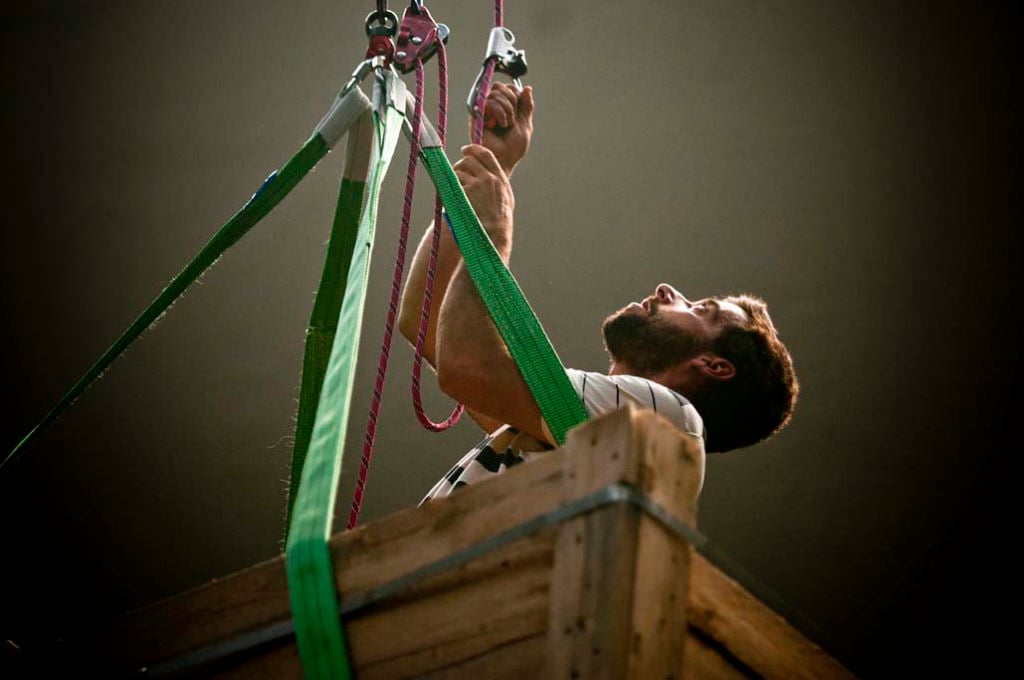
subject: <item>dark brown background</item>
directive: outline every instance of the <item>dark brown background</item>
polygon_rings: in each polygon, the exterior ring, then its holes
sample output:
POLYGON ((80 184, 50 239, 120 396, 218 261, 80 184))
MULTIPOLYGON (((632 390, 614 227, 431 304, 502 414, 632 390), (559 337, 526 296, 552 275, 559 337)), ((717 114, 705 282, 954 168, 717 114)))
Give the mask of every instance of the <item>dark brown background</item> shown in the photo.
MULTIPOLYGON (((1019 133, 1012 127, 1009 16, 960 4, 857 2, 553 2, 509 0, 506 19, 528 54, 538 106, 534 147, 516 177, 518 231, 513 268, 566 364, 600 371, 606 366, 597 329, 604 315, 667 280, 693 296, 749 290, 764 296, 796 360, 804 391, 793 425, 770 444, 710 459, 699 520, 711 540, 780 597, 851 668, 867 677, 887 677, 897 666, 933 670, 993 656, 995 624, 985 615, 1006 598, 1003 487, 1014 447, 997 435, 1015 425, 1020 317, 1013 290, 1020 249, 1008 176, 1019 133)), ((45 412, 229 215, 303 142, 366 48, 361 22, 373 2, 48 2, 3 11, 4 293, 8 449, 45 412)), ((219 264, 0 481, 4 529, 0 635, 29 641, 42 630, 68 630, 273 556, 278 552, 304 327, 320 271, 342 158, 336 152, 219 264)), ((411 506, 479 436, 469 422, 440 437, 417 428, 408 397, 409 352, 396 351, 363 519, 411 506)), ((402 144, 385 191, 338 515, 346 516, 394 256, 406 146, 402 144)), ((491 16, 490 2, 436 2, 429 7, 451 26, 452 158, 464 140, 462 99, 477 70, 491 16)), ((422 182, 416 224, 424 224, 431 200, 422 182)), ((432 390, 431 411, 439 417, 449 405, 432 390)))

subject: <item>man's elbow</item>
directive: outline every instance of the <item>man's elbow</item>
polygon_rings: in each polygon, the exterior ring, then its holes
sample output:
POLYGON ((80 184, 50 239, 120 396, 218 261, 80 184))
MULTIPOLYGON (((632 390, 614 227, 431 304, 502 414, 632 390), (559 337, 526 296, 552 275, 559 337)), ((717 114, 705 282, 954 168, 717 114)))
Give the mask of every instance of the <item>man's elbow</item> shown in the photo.
POLYGON ((403 301, 400 307, 398 321, 398 327, 400 332, 410 343, 415 344, 419 330, 420 320, 420 315, 414 311, 403 301))
POLYGON ((463 360, 447 358, 439 355, 436 369, 439 388, 451 398, 473 409, 476 400, 474 395, 480 383, 481 376, 474 363, 463 360))

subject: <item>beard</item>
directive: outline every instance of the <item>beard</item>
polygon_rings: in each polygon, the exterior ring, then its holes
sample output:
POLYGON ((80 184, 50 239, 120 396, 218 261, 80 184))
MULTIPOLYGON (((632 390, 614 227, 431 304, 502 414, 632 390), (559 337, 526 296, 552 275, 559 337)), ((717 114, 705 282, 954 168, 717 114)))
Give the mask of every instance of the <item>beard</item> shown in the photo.
POLYGON ((621 309, 605 319, 602 328, 605 347, 611 358, 631 374, 643 377, 650 377, 658 374, 673 366, 694 356, 707 349, 707 345, 687 331, 672 324, 658 314, 655 305, 651 313, 628 307, 621 309))

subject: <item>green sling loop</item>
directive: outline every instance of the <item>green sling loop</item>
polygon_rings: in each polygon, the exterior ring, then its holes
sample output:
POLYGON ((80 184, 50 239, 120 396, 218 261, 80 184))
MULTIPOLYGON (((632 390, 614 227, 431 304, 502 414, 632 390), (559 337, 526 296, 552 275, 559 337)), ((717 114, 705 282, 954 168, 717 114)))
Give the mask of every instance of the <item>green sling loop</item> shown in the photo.
MULTIPOLYGON (((302 471, 312 434, 325 374, 338 325, 338 318, 346 289, 346 281, 353 255, 366 182, 372 133, 372 127, 367 120, 350 130, 343 176, 323 270, 306 332, 299 401, 291 460, 286 521, 290 520, 300 486, 302 471)), ((286 522, 286 538, 290 524, 286 522)))
POLYGON ((286 565, 295 632, 305 676, 311 678, 349 678, 350 674, 341 623, 328 540, 330 535, 348 417, 348 407, 352 393, 380 186, 400 136, 403 111, 395 104, 396 98, 404 109, 405 87, 394 72, 389 69, 378 73, 374 86, 374 122, 376 130, 366 185, 368 191, 363 205, 347 280, 330 358, 324 377, 311 438, 291 519, 286 549, 286 565))
POLYGON ((0 463, 0 469, 16 460, 31 441, 40 434, 55 420, 149 327, 153 324, 196 279, 216 262, 227 249, 243 237, 251 228, 280 203, 341 137, 352 121, 370 108, 369 101, 356 87, 347 91, 343 90, 308 140, 280 171, 272 173, 244 206, 222 226, 180 273, 175 276, 158 296, 45 416, 22 439, 18 444, 0 463))
POLYGON ((466 268, 542 413, 545 421, 558 444, 564 443, 566 431, 588 419, 585 408, 570 381, 564 367, 514 277, 500 257, 475 214, 440 144, 439 138, 427 121, 423 121, 420 157, 442 198, 456 242, 462 254, 466 268))

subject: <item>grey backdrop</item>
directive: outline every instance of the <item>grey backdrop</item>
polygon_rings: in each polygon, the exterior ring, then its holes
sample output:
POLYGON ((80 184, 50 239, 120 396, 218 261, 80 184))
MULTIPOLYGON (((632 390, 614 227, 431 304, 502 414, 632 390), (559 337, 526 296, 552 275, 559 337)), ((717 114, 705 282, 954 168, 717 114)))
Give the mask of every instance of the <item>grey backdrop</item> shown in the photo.
MULTIPOLYGON (((901 666, 935 670, 995 648, 982 612, 998 604, 1003 550, 999 522, 1010 445, 996 434, 1013 423, 1019 316, 1011 286, 1020 255, 1007 172, 1019 134, 1011 124, 1010 18, 997 11, 881 2, 553 2, 509 0, 506 19, 528 54, 538 107, 533 150, 517 174, 517 241, 512 267, 564 360, 577 368, 605 369, 598 329, 604 315, 667 280, 693 296, 751 290, 764 296, 795 358, 804 391, 792 426, 770 443, 710 459, 699 524, 715 543, 787 603, 835 654, 863 676, 885 677, 901 666)), ((51 2, 3 12, 5 263, 3 272, 8 448, 47 410, 214 231, 302 143, 366 48, 362 22, 373 2, 51 2)), ((162 597, 277 555, 305 322, 319 275, 342 157, 336 152, 186 296, 0 482, 4 528, 0 636, 30 641, 162 597)), ((480 435, 469 422, 442 436, 418 429, 408 398, 409 352, 396 350, 363 518, 368 521, 412 504, 480 435)), ((406 146, 402 144, 384 195, 338 516, 344 521, 361 440, 395 248, 406 146)), ((491 16, 490 3, 435 1, 429 7, 451 26, 452 158, 465 139, 462 99, 477 70, 491 16)), ((416 224, 424 225, 431 201, 425 180, 418 194, 416 224)), ((439 417, 450 405, 431 388, 430 410, 439 417)))

